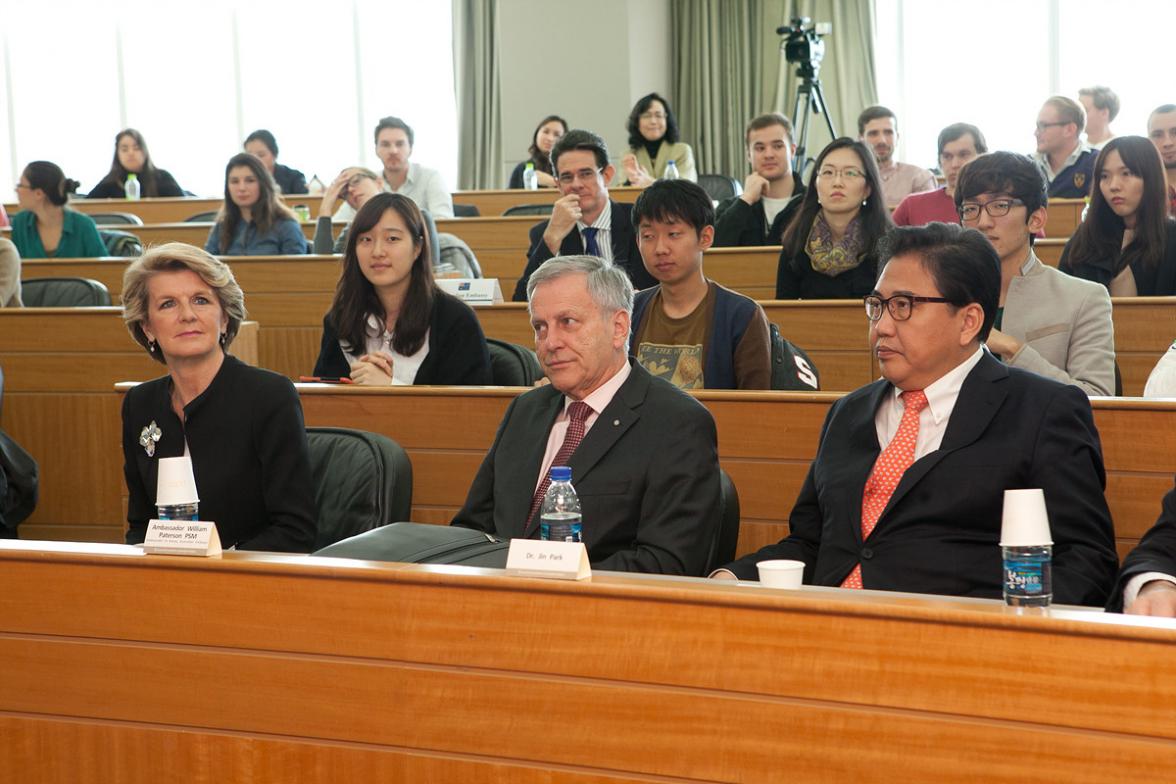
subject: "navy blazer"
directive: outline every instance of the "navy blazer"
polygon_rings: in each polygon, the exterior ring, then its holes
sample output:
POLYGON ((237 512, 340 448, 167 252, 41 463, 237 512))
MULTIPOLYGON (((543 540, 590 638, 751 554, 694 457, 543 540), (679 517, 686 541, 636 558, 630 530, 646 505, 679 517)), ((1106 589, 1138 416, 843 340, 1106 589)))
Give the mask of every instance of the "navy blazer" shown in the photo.
MULTIPOLYGON (((632 222, 632 205, 614 202, 610 198, 611 210, 610 226, 613 263, 625 270, 633 284, 635 290, 641 290, 659 283, 647 271, 636 244, 636 235, 632 222)), ((526 266, 516 285, 512 301, 527 302, 526 286, 530 275, 543 263, 554 256, 543 240, 543 235, 550 221, 545 219, 529 231, 530 244, 526 266)), ((561 243, 558 256, 582 255, 585 251, 579 230, 574 227, 561 243)))
MULTIPOLYGON (((568 462, 582 507, 583 537, 594 569, 700 575, 706 564, 719 522, 720 486, 716 429, 709 411, 689 395, 631 362, 631 374, 599 416, 568 462)), ((491 447, 475 477, 466 501, 451 523, 510 538, 522 538, 550 432, 566 398, 550 384, 522 394, 508 408, 491 447)))
POLYGON ((861 511, 864 486, 880 451, 873 417, 893 387, 884 379, 854 391, 833 405, 825 422, 818 451, 790 517, 790 536, 726 567, 743 579, 756 579, 756 562, 779 557, 806 561, 805 583, 837 587, 860 561, 864 588, 994 598, 1002 596, 1002 567, 999 543, 1004 489, 1043 488, 1053 541, 1053 598, 1057 603, 1104 605, 1118 565, 1112 523, 1103 492, 1105 476, 1099 440, 1088 398, 1079 388, 1005 366, 986 352, 963 384, 940 448, 917 460, 905 473, 868 540, 861 539, 861 511))

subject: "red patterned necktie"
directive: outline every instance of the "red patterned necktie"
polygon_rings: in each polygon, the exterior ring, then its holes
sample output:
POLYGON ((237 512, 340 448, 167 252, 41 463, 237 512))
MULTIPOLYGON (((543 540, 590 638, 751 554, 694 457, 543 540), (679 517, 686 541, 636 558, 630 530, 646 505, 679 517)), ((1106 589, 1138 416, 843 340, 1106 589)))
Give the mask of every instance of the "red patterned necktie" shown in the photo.
MULTIPOLYGON (((862 504, 862 537, 864 541, 870 536, 889 500, 905 472, 913 462, 918 438, 920 412, 929 404, 923 390, 914 390, 901 393, 904 406, 904 412, 895 435, 877 459, 864 489, 862 504)), ((857 563, 850 574, 841 584, 842 588, 862 589, 861 563, 857 563)))
MULTIPOLYGON (((550 466, 564 466, 577 448, 584 437, 586 421, 592 410, 586 403, 578 401, 570 404, 568 410, 569 424, 563 441, 550 466)), ((524 531, 523 538, 527 537, 533 521, 551 481, 549 468, 536 490, 532 500, 524 531)))

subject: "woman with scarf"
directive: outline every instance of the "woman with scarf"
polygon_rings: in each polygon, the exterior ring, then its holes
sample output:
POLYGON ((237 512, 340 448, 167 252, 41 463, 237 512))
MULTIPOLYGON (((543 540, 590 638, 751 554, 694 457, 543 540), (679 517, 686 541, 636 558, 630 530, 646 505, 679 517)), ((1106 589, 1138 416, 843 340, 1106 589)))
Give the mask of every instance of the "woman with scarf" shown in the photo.
POLYGON ((877 167, 869 150, 863 143, 842 136, 830 143, 818 156, 800 209, 782 235, 783 248, 778 265, 776 299, 851 299, 864 297, 873 290, 878 273, 876 247, 878 239, 893 225, 883 199, 877 167))

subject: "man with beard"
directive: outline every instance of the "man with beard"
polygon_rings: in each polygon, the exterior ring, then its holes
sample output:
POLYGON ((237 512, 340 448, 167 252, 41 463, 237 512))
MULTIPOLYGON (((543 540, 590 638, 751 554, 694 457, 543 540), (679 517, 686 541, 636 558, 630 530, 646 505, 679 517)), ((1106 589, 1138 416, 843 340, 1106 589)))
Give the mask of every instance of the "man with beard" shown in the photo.
POLYGON ((907 195, 933 190, 937 185, 934 175, 926 169, 910 164, 896 161, 893 157, 898 138, 896 115, 885 106, 871 106, 864 110, 858 117, 859 139, 872 149, 881 176, 884 199, 887 207, 893 211, 907 195))

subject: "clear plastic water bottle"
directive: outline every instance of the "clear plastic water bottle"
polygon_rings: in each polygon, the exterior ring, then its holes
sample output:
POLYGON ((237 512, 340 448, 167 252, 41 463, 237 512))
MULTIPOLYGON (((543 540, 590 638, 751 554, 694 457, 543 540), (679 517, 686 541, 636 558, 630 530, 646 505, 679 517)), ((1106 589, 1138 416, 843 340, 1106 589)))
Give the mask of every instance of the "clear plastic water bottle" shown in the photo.
POLYGON ((538 178, 533 162, 528 162, 525 167, 523 173, 523 182, 525 190, 538 190, 538 178))
POLYGON ((668 161, 664 172, 663 179, 668 180, 675 180, 681 178, 675 161, 671 159, 668 161))
POLYGON ((1010 606, 1037 607, 1048 607, 1052 599, 1052 548, 1049 544, 1035 546, 1006 546, 1002 548, 1004 577, 1003 592, 1006 604, 1010 606))
POLYGON ((141 185, 138 180, 137 175, 133 173, 128 173, 125 182, 124 188, 125 192, 125 196, 127 200, 139 200, 141 197, 141 185))
POLYGON ((192 502, 183 504, 161 505, 157 506, 157 519, 161 520, 176 521, 198 521, 198 502, 192 502))
POLYGON ((540 536, 542 540, 573 542, 582 542, 582 522, 580 501, 571 483, 571 468, 561 466, 553 466, 550 470, 551 481, 543 499, 540 512, 540 536))

